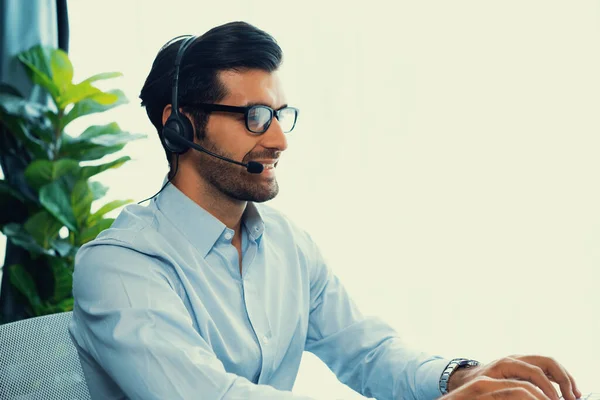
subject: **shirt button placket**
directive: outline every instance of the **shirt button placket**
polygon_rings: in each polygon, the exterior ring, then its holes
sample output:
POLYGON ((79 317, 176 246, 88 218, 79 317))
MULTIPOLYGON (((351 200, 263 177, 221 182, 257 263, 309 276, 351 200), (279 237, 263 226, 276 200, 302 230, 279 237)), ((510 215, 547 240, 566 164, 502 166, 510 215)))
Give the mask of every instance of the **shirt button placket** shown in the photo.
POLYGON ((251 282, 244 281, 245 303, 249 319, 260 346, 262 355, 262 362, 260 378, 259 382, 267 378, 267 374, 269 374, 269 367, 271 359, 271 346, 269 346, 271 337, 270 327, 267 318, 263 305, 261 303, 260 295, 251 282))

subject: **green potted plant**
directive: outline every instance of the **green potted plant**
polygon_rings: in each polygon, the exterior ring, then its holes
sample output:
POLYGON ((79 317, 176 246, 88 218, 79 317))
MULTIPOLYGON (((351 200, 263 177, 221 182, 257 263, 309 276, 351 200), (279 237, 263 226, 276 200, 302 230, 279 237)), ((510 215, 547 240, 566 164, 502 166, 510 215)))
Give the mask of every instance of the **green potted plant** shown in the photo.
MULTIPOLYGON (((66 53, 59 49, 35 46, 17 55, 19 61, 25 68, 33 84, 48 93, 48 105, 25 99, 15 88, 8 85, 0 85, 0 158, 5 177, 0 183, 0 228, 7 239, 7 251, 3 273, 3 280, 7 279, 28 317, 72 310, 73 305, 72 290, 72 277, 75 255, 80 246, 93 239, 114 221, 105 215, 130 202, 126 200, 111 201, 98 208, 95 204, 107 193, 107 187, 94 179, 100 172, 123 165, 130 157, 124 156, 104 162, 104 157, 118 152, 130 141, 144 136, 122 131, 116 123, 89 126, 82 132, 68 134, 65 130, 72 121, 89 114, 103 112, 128 102, 121 90, 104 91, 95 86, 95 82, 120 76, 120 72, 100 73, 78 83, 73 83, 73 67, 66 53)), ((2 322, 7 322, 12 319, 5 315, 2 322)))

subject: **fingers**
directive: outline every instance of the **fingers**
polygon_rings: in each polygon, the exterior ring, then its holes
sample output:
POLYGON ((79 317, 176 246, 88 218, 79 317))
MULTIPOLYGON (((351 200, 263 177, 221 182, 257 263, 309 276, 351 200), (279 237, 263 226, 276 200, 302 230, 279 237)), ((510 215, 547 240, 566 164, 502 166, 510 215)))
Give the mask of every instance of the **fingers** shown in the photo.
MULTIPOLYGON (((556 390, 542 368, 536 365, 530 364, 524 361, 521 361, 522 358, 508 358, 500 360, 491 369, 491 376, 495 378, 518 379, 526 380, 540 388, 547 397, 553 400, 559 400, 559 396, 556 390)), ((570 398, 567 400, 575 400, 570 398)), ((568 393, 572 395, 570 391, 568 393)))
POLYGON ((530 392, 525 389, 521 388, 512 388, 510 389, 505 389, 488 394, 481 396, 477 397, 476 400, 494 400, 498 399, 513 400, 538 400, 539 398, 534 395, 530 392))
POLYGON ((565 369, 565 371, 571 382, 574 394, 577 399, 581 398, 583 395, 583 394, 578 388, 576 384, 575 380, 571 374, 565 369))
POLYGON ((568 400, 574 400, 582 396, 582 393, 577 389, 574 378, 569 374, 563 366, 551 358, 539 356, 524 356, 516 358, 520 360, 539 367, 550 379, 558 384, 565 399, 568 400))
POLYGON ((544 400, 548 400, 547 396, 530 382, 513 380, 501 380, 481 377, 465 386, 465 392, 463 397, 456 397, 458 398, 482 400, 505 399, 513 399, 544 400))

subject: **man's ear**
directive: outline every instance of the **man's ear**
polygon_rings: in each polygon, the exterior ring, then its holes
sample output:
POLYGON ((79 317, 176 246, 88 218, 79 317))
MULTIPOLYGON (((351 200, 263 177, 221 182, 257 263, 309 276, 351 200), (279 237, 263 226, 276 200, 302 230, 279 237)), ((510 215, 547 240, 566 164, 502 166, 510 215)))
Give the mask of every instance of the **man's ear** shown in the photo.
POLYGON ((164 126, 167 120, 171 114, 172 107, 171 104, 167 104, 163 110, 162 119, 162 126, 164 126))

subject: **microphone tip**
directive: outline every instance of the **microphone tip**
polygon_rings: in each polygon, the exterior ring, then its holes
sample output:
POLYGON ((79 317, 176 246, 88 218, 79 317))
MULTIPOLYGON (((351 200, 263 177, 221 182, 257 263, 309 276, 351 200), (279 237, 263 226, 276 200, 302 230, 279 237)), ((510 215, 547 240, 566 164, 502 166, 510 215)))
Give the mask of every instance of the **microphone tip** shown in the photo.
POLYGON ((247 171, 250 173, 256 174, 260 174, 263 171, 264 167, 261 163, 251 161, 247 163, 247 171))

